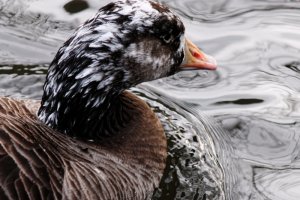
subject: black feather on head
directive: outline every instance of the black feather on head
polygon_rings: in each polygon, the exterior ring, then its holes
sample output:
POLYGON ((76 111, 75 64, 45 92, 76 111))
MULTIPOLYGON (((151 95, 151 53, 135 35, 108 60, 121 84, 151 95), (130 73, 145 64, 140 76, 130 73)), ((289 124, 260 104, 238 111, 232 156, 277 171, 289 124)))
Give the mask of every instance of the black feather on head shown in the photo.
POLYGON ((180 19, 166 7, 156 2, 145 0, 125 0, 111 3, 101 8, 95 16, 87 21, 75 31, 59 50, 50 66, 44 87, 44 92, 41 106, 38 113, 39 118, 48 125, 64 133, 75 136, 86 137, 91 133, 101 135, 100 121, 108 110, 113 99, 126 89, 142 82, 156 79, 174 74, 184 59, 184 26, 180 19))

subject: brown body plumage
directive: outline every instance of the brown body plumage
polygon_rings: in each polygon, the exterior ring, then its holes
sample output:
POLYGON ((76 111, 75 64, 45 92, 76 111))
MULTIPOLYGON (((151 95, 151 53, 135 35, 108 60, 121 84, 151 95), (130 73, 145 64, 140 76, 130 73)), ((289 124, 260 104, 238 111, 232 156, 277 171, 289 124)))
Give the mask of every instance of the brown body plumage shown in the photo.
POLYGON ((39 106, 39 101, 18 101, 8 98, 0 98, 0 199, 28 199, 52 199, 144 199, 151 196, 154 186, 158 184, 165 165, 166 151, 166 139, 159 121, 148 105, 134 95, 125 91, 121 96, 117 109, 122 110, 123 116, 127 122, 122 133, 96 142, 78 140, 56 132, 39 121, 35 115, 39 106))

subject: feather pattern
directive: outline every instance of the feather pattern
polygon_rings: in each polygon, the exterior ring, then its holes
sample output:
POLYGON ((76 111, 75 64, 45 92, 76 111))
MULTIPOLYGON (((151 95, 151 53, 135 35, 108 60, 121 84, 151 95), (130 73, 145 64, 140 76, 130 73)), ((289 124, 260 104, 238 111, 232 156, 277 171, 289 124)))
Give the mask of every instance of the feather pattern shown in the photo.
POLYGON ((123 128, 124 134, 117 134, 96 142, 75 139, 57 132, 42 123, 36 118, 35 114, 39 101, 31 101, 31 107, 27 107, 29 101, 18 101, 8 98, 0 98, 0 190, 4 191, 3 199, 145 199, 151 196, 153 190, 158 184, 165 165, 166 153, 166 142, 163 130, 158 120, 152 111, 144 113, 145 109, 150 109, 144 102, 128 92, 124 92, 120 99, 120 107, 129 115, 134 117, 127 119, 127 128, 123 128))
POLYGON ((104 118, 105 113, 110 111, 111 103, 122 91, 142 82, 156 79, 174 74, 182 62, 184 57, 183 47, 184 41, 184 27, 179 18, 166 7, 156 2, 145 0, 125 0, 113 2, 101 8, 95 16, 87 21, 77 29, 58 51, 50 66, 47 74, 41 106, 38 112, 39 119, 49 126, 63 133, 78 137, 88 137, 92 139, 103 133, 97 124, 104 118), (89 134, 94 133, 94 137, 89 134))

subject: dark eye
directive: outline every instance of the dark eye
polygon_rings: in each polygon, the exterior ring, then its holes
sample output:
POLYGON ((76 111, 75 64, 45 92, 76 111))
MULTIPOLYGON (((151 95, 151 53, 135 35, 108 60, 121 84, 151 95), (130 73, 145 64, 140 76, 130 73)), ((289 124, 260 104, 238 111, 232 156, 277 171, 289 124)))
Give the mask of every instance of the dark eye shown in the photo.
POLYGON ((175 38, 175 40, 180 40, 180 39, 182 35, 183 34, 177 34, 175 38))
POLYGON ((173 38, 171 34, 168 34, 164 36, 163 35, 163 39, 166 43, 170 43, 170 42, 172 39, 173 38))

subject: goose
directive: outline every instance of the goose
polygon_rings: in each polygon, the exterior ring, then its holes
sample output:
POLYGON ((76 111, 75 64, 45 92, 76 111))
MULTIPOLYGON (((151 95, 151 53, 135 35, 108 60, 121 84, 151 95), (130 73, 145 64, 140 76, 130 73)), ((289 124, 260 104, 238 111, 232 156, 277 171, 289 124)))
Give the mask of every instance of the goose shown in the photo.
POLYGON ((0 199, 101 199, 105 200, 116 199, 149 199, 158 185, 164 171, 167 152, 167 144, 164 130, 158 118, 146 102, 127 90, 140 83, 172 75, 184 67, 212 70, 216 68, 216 62, 185 37, 185 28, 180 18, 164 5, 151 0, 121 0, 110 3, 99 9, 96 15, 80 26, 60 48, 51 63, 47 73, 41 101, 0 97, 0 199))

